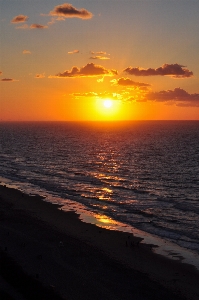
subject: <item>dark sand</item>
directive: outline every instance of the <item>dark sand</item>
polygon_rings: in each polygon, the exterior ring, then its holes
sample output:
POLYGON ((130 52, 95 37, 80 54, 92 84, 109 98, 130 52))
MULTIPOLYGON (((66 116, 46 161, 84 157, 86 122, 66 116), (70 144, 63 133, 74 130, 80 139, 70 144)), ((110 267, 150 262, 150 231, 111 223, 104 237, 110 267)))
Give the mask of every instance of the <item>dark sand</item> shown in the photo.
POLYGON ((42 201, 40 197, 25 195, 14 189, 0 186, 0 299, 36 299, 84 299, 107 300, 127 299, 142 300, 146 299, 161 300, 199 299, 199 272, 193 267, 177 261, 173 261, 153 253, 149 245, 139 244, 139 239, 128 233, 111 231, 89 224, 81 222, 76 214, 72 212, 67 213, 57 209, 56 205, 42 201))

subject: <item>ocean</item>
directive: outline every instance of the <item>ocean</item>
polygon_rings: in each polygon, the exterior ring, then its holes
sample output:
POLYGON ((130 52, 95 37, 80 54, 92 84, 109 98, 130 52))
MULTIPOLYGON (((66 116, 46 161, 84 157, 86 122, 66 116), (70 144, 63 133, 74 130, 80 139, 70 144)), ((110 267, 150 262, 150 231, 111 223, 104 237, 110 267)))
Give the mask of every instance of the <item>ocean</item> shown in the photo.
POLYGON ((199 121, 133 121, 129 122, 0 122, 0 180, 1 184, 16 188, 31 195, 38 194, 46 198, 43 200, 62 204, 64 210, 76 210, 84 222, 90 222, 107 228, 132 232, 136 235, 144 237, 144 242, 158 244, 161 251, 175 259, 179 259, 196 265, 199 257, 199 121))

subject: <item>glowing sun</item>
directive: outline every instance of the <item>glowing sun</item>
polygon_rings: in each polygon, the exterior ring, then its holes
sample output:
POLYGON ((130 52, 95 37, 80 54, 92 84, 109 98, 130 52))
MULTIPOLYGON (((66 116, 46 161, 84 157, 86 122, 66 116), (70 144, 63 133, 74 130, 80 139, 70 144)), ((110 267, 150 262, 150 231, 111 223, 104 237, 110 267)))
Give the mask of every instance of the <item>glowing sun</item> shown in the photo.
POLYGON ((115 120, 119 118, 120 114, 121 104, 120 106, 120 101, 114 99, 114 100, 110 98, 101 98, 97 99, 96 100, 96 108, 97 114, 100 120, 115 120))
POLYGON ((109 99, 107 99, 103 101, 103 106, 106 108, 111 108, 113 104, 113 101, 109 99))

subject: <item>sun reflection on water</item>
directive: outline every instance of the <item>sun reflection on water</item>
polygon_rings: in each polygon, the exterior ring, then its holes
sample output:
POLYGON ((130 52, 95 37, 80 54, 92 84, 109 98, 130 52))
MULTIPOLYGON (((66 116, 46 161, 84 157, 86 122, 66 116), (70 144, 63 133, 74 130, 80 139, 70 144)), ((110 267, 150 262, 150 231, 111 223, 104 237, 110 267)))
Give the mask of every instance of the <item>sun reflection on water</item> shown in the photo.
POLYGON ((110 218, 105 215, 101 215, 97 214, 93 216, 95 216, 97 220, 98 221, 102 223, 109 224, 116 224, 117 222, 110 218))
POLYGON ((93 217, 95 221, 94 223, 98 226, 104 228, 111 230, 115 230, 119 223, 111 218, 105 215, 101 214, 93 214, 93 217))
POLYGON ((94 213, 90 214, 82 214, 80 218, 83 222, 94 224, 99 227, 104 228, 110 230, 114 230, 126 232, 132 232, 132 230, 131 226, 129 226, 123 223, 117 221, 103 214, 99 214, 94 213))

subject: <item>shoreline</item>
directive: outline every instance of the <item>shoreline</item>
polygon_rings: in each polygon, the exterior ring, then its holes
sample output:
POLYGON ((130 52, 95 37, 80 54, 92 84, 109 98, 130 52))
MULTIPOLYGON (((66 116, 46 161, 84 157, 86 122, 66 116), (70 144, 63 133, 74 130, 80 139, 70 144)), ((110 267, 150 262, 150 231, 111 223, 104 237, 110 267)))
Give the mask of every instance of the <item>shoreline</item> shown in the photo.
POLYGON ((19 186, 14 184, 9 181, 11 180, 1 177, 0 178, 0 186, 6 186, 7 188, 14 189, 18 190, 25 194, 29 195, 30 197, 35 196, 41 197, 43 201, 50 203, 54 205, 60 209, 66 212, 74 212, 78 217, 80 221, 97 226, 100 228, 104 228, 110 230, 116 231, 120 231, 132 234, 137 238, 141 239, 141 243, 146 244, 151 247, 154 253, 161 255, 169 259, 181 262, 193 266, 199 271, 199 253, 189 249, 184 248, 173 242, 147 232, 124 223, 122 223, 104 215, 99 215, 88 211, 84 206, 84 205, 75 201, 68 200, 49 194, 48 192, 40 194, 31 188, 28 190, 24 189, 19 186))
MULTIPOLYGON (((128 232, 124 232, 104 229, 91 224, 82 222, 75 212, 66 212, 60 209, 62 206, 43 201, 41 196, 29 196, 17 190, 9 188, 4 186, 0 186, 1 212, 0 210, 1 222, 1 250, 6 251, 25 271, 32 276, 38 275, 41 282, 45 285, 55 285, 56 289, 61 293, 62 297, 66 297, 69 287, 67 291, 60 279, 61 274, 57 275, 57 279, 53 275, 53 270, 57 270, 57 274, 59 273, 59 267, 68 269, 65 263, 67 259, 65 251, 69 251, 72 246, 73 252, 70 269, 72 274, 76 276, 76 283, 80 275, 82 282, 78 282, 84 292, 92 294, 97 288, 102 292, 103 291, 105 299, 109 299, 109 294, 112 295, 108 288, 107 281, 103 285, 103 289, 100 282, 101 278, 97 268, 93 271, 99 282, 95 283, 90 281, 88 285, 85 279, 89 277, 87 269, 92 267, 93 262, 106 260, 115 266, 121 266, 120 274, 126 274, 127 270, 130 272, 135 272, 141 276, 139 282, 154 288, 159 294, 161 289, 173 295, 170 299, 189 299, 194 300, 199 299, 199 289, 198 285, 199 273, 193 266, 169 259, 153 252, 150 245, 141 243, 141 238, 136 237, 128 232), (31 244, 32 248, 27 250, 18 243, 24 239, 27 244, 31 244), (36 264, 30 256, 37 252, 43 254, 37 254, 36 264), (49 268, 49 263, 54 266, 52 271, 47 272, 46 268, 49 268), (73 266, 77 264, 76 259, 80 263, 78 270, 73 266), (42 255, 42 264, 39 260, 38 255, 42 255), (84 254, 79 253, 80 249, 78 249, 80 245, 84 254), (47 258, 49 255, 48 261, 44 262, 43 256, 47 258), (41 239, 43 234, 45 242, 41 239), (68 243, 69 239, 73 246, 68 243), (84 262, 84 268, 81 266, 84 262)), ((134 290, 141 293, 136 299, 153 299, 142 295, 141 287, 134 290)), ((78 292, 70 292, 77 294, 73 299, 84 299, 78 292)), ((120 288, 120 292, 127 283, 122 282, 120 288)), ((111 272, 112 265, 107 267, 107 270, 111 272)), ((121 299, 117 290, 118 296, 116 295, 115 299, 121 299)), ((168 299, 163 295, 158 299, 168 299)), ((126 288, 122 293, 129 293, 126 288)), ((64 269, 60 272, 65 274, 66 270, 64 269)), ((71 278, 71 284, 74 283, 71 278)))
MULTIPOLYGON (((164 239, 164 238, 153 235, 152 234, 123 223, 113 220, 105 216, 105 222, 101 221, 98 215, 89 214, 86 212, 81 213, 81 208, 78 212, 77 208, 77 214, 80 214, 79 219, 84 222, 97 226, 100 228, 105 228, 111 230, 119 231, 128 233, 133 234, 133 236, 141 239, 140 243, 146 245, 150 246, 153 252, 160 255, 173 260, 179 261, 183 263, 191 265, 199 271, 199 254, 189 249, 181 247, 173 242, 164 239), (104 224, 109 223, 106 225, 104 224)), ((64 211, 72 211, 67 209, 64 211)), ((61 208, 64 209, 65 205, 61 208)), ((76 210, 71 210, 74 211, 76 210)))

